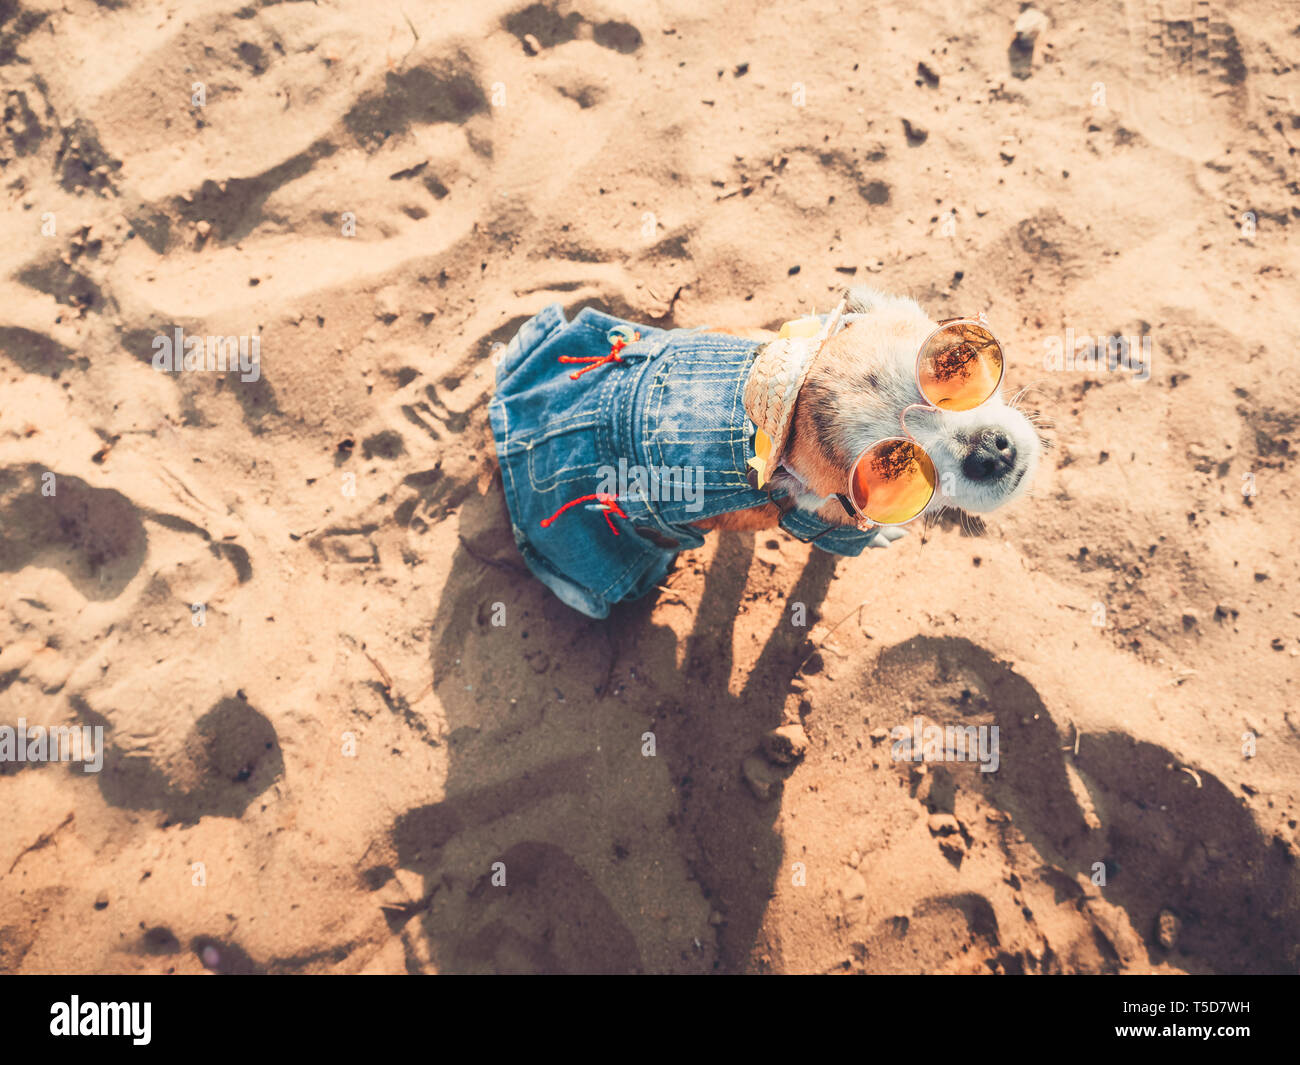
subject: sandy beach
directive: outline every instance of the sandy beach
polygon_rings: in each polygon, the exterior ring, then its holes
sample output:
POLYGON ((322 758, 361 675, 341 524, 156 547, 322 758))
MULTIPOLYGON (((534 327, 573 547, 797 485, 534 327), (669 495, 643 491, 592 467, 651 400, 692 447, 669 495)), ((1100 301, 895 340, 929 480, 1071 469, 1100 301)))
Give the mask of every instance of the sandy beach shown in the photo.
POLYGON ((1294 550, 1300 443, 1300 12, 1284 0, 1008 3, 613 3, 123 2, 0 0, 0 186, 0 972, 12 973, 1294 973, 1300 969, 1300 570, 1294 550), (487 416, 498 355, 523 321, 553 301, 667 328, 712 323, 763 329, 830 306, 855 283, 915 297, 934 319, 986 311, 1050 446, 1029 495, 976 530, 950 520, 853 559, 834 559, 780 533, 720 533, 681 557, 660 591, 595 622, 566 607, 524 569, 504 510, 487 416), (965 726, 999 730, 998 766, 898 759, 896 736, 965 726), (3 732, 42 727, 102 737, 101 764, 4 758, 3 732), (216 338, 226 370, 159 364, 188 338, 216 338), (793 757, 771 737, 777 728, 807 746, 793 757))

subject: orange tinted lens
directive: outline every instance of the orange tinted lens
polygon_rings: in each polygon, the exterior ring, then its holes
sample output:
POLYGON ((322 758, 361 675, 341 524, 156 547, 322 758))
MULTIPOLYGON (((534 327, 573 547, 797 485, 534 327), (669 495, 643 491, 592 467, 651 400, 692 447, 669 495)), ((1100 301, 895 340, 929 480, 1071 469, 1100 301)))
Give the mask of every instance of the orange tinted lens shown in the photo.
POLYGON ((962 411, 978 406, 993 395, 1001 380, 1004 368, 1003 353, 997 341, 988 330, 973 322, 958 322, 940 328, 926 343, 918 359, 918 380, 922 394, 935 406, 945 410, 962 411))
POLYGON ((936 480, 935 469, 927 454, 915 442, 898 438, 882 441, 868 449, 857 462, 851 477, 851 494, 853 503, 871 521, 882 524, 898 524, 911 520, 923 511, 933 496, 936 480))

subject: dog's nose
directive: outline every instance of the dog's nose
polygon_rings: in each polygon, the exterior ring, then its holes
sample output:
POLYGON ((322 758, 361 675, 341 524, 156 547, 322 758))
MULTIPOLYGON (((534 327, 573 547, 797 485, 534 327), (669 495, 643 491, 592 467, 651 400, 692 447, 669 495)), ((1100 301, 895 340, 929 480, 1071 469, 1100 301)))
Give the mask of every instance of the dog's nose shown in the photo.
POLYGON ((963 474, 972 481, 982 482, 995 480, 1003 476, 1015 466, 1016 450, 1013 442, 1004 432, 985 428, 973 434, 970 440, 970 450, 963 462, 963 474))

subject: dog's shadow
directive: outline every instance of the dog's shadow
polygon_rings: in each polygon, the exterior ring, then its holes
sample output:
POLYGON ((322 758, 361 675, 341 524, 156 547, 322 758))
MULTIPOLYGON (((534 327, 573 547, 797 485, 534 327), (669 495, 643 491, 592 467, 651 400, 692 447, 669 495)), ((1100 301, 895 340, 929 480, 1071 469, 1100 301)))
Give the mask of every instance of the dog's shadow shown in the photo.
MULTIPOLYGON (((747 608, 746 586, 754 549, 753 535, 726 534, 704 578, 702 591, 670 598, 660 616, 694 615, 684 638, 654 618, 656 599, 620 605, 606 621, 590 621, 564 606, 528 573, 514 547, 501 493, 495 490, 463 507, 453 570, 434 620, 432 666, 436 691, 445 714, 448 769, 442 796, 396 817, 388 841, 392 864, 422 877, 421 895, 384 907, 391 928, 403 938, 411 971, 472 972, 600 972, 741 970, 748 967, 784 848, 773 827, 778 800, 759 801, 741 779, 741 765, 765 732, 779 724, 808 629, 785 623, 773 628, 743 679, 732 685, 737 639, 757 639, 735 624, 747 608)), ((834 574, 834 559, 815 551, 787 601, 803 603, 813 618, 834 574)), ((376 889, 395 875, 385 866, 367 872, 376 889)))

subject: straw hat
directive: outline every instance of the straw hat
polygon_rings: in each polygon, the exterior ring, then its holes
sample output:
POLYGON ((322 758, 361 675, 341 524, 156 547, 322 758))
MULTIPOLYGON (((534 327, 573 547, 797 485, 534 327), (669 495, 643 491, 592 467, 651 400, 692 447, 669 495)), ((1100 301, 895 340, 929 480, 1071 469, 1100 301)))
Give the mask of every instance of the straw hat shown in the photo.
POLYGON ((824 343, 834 332, 845 309, 846 303, 842 300, 823 325, 817 317, 810 317, 788 322, 782 326, 778 338, 761 348, 744 386, 743 399, 746 412, 757 428, 755 443, 757 456, 749 462, 757 470, 759 488, 769 479, 783 457, 798 395, 824 343))

